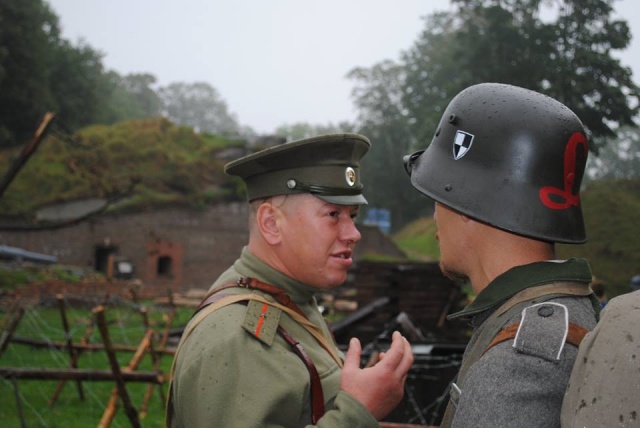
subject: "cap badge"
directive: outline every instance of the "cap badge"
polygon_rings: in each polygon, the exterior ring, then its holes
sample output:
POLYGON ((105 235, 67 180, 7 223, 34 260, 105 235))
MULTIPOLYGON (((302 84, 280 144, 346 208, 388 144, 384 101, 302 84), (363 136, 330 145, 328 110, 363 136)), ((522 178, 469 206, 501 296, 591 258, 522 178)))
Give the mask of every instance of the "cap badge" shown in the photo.
POLYGON ((356 174, 355 170, 351 167, 347 167, 345 171, 345 177, 347 184, 351 187, 355 186, 356 180, 356 174))
POLYGON ((472 145, 474 139, 474 135, 463 131, 458 130, 455 135, 453 147, 453 151, 454 159, 457 160, 463 157, 470 149, 472 145))

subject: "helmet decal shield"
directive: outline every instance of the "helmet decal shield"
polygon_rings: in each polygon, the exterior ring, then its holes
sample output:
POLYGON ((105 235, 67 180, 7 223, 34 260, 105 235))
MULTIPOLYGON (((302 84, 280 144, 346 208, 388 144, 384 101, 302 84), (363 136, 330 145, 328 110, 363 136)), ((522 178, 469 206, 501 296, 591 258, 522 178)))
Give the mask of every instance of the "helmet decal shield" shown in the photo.
POLYGON ((455 160, 458 160, 464 156, 470 149, 473 143, 474 135, 457 129, 454 139, 453 146, 453 155, 455 160))

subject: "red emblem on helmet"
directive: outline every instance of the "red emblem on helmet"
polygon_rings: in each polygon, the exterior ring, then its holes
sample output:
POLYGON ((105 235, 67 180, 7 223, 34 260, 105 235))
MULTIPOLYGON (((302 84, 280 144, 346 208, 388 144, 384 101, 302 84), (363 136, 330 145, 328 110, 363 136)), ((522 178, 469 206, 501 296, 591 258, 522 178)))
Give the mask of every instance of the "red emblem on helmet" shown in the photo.
POLYGON ((575 132, 569 139, 565 149, 564 158, 564 189, 562 189, 550 186, 546 186, 540 189, 539 194, 541 200, 544 205, 549 208, 558 210, 570 208, 572 206, 578 206, 580 203, 579 189, 574 189, 574 184, 576 177, 576 159, 579 146, 583 148, 585 157, 588 151, 588 145, 586 137, 580 132, 575 132))

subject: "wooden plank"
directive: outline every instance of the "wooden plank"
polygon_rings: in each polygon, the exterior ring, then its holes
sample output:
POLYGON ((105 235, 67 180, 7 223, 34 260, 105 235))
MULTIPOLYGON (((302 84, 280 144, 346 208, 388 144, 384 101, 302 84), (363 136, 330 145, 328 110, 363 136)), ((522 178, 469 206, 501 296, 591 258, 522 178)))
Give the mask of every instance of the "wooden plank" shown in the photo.
MULTIPOLYGON (((29 380, 62 380, 73 381, 77 380, 86 381, 114 381, 115 377, 112 371, 108 370, 82 369, 73 369, 65 368, 59 369, 41 368, 0 367, 0 378, 6 379, 29 380)), ((121 370, 121 375, 122 379, 127 382, 137 382, 161 384, 165 382, 165 377, 158 372, 136 371, 121 370)))

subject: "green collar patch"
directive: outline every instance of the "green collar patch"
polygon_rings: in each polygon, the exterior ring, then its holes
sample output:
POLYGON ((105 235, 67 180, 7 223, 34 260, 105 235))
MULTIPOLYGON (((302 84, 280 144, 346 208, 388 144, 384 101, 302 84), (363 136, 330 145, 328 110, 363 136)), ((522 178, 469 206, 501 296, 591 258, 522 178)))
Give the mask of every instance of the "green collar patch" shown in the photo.
POLYGON ((590 283, 592 279, 592 273, 588 263, 585 259, 572 258, 565 261, 543 261, 515 267, 507 271, 496 278, 483 290, 477 296, 474 301, 461 311, 450 315, 446 318, 452 319, 474 315, 484 311, 498 304, 503 302, 524 289, 540 285, 564 281, 590 283))

